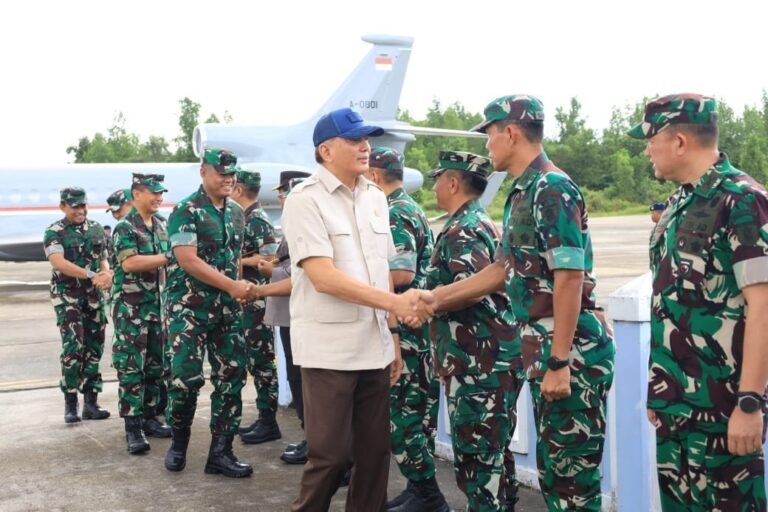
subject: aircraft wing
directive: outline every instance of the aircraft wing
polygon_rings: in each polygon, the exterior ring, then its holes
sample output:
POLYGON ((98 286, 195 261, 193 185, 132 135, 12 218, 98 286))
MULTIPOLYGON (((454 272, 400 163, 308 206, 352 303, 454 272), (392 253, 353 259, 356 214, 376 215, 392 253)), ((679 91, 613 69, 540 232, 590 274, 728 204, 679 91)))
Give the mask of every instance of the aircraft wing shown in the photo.
POLYGON ((406 124, 401 126, 385 127, 383 126, 387 132, 398 134, 399 133, 406 133, 415 135, 430 136, 455 137, 478 138, 485 138, 488 136, 484 133, 460 130, 446 129, 408 125, 406 124))

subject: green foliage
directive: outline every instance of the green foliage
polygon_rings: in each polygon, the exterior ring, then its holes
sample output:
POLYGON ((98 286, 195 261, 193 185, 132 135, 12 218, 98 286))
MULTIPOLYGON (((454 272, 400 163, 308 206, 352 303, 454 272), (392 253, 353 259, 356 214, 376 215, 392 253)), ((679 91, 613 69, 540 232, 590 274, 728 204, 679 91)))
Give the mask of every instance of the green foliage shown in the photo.
MULTIPOLYGON (((201 105, 186 97, 179 101, 180 106, 179 125, 180 135, 173 140, 176 149, 171 149, 167 140, 163 137, 151 135, 143 142, 138 135, 127 130, 125 118, 121 112, 116 115, 106 135, 98 132, 91 137, 81 137, 76 145, 67 148, 67 153, 73 155, 76 163, 96 163, 119 162, 133 163, 146 162, 189 162, 196 161, 192 147, 192 132, 199 123, 201 105)), ((220 122, 218 115, 211 113, 205 122, 220 122)), ((227 124, 233 120, 231 114, 226 111, 222 117, 227 124)))

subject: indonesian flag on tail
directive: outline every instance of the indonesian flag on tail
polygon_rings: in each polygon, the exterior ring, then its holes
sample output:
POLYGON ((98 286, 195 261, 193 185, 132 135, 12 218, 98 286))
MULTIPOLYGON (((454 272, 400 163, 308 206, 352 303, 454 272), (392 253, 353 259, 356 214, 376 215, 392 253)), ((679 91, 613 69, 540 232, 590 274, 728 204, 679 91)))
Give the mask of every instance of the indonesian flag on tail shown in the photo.
POLYGON ((393 67, 393 58, 386 54, 378 54, 375 59, 375 67, 377 71, 391 71, 393 67))

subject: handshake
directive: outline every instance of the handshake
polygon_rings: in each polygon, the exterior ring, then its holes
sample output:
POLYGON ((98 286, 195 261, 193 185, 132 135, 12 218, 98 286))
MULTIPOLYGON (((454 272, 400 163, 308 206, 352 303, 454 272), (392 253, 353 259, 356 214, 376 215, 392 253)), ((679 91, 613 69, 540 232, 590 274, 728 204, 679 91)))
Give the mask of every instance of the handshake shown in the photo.
POLYGON ((412 328, 418 328, 431 319, 438 305, 437 300, 432 291, 412 289, 404 293, 396 296, 389 311, 396 316, 400 322, 405 324, 412 328))
POLYGON ((259 292, 260 286, 245 280, 235 280, 226 292, 241 304, 243 304, 257 300, 264 297, 259 292))

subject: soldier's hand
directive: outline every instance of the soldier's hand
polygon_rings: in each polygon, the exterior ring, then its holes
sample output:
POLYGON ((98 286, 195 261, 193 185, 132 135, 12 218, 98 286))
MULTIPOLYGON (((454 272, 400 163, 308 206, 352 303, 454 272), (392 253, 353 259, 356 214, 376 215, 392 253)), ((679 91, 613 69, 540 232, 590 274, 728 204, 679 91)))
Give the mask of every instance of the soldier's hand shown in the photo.
POLYGON ((423 290, 411 289, 401 296, 408 299, 410 306, 410 310, 407 314, 401 315, 397 315, 399 319, 411 327, 419 327, 425 322, 431 320, 436 304, 436 300, 433 294, 429 291, 423 290))
POLYGON ((234 281, 227 292, 229 293, 229 295, 240 302, 248 300, 250 292, 253 286, 250 282, 242 280, 237 280, 239 281, 234 281))
MULTIPOLYGON (((398 380, 402 372, 403 368, 403 362, 402 358, 399 353, 396 353, 395 359, 390 363, 389 367, 389 384, 391 388, 398 380)), ((399 343, 399 341, 395 339, 395 343, 399 343)))
POLYGON ((112 283, 112 273, 107 271, 101 271, 96 273, 92 280, 93 284, 98 288, 103 290, 107 290, 111 287, 112 283))
POLYGON ((756 452, 760 450, 762 446, 763 422, 763 413, 759 410, 753 413, 745 413, 740 408, 736 407, 730 417, 728 424, 728 450, 731 454, 742 456, 756 452))
POLYGON ((272 275, 274 266, 270 261, 263 259, 257 263, 258 270, 261 275, 271 279, 272 275))
POLYGON ((549 402, 569 397, 571 393, 570 380, 570 368, 567 366, 557 370, 547 370, 542 381, 541 390, 543 397, 549 402))
POLYGON ((654 428, 658 428, 660 425, 657 415, 655 411, 651 409, 647 409, 647 416, 649 421, 652 425, 654 428))

